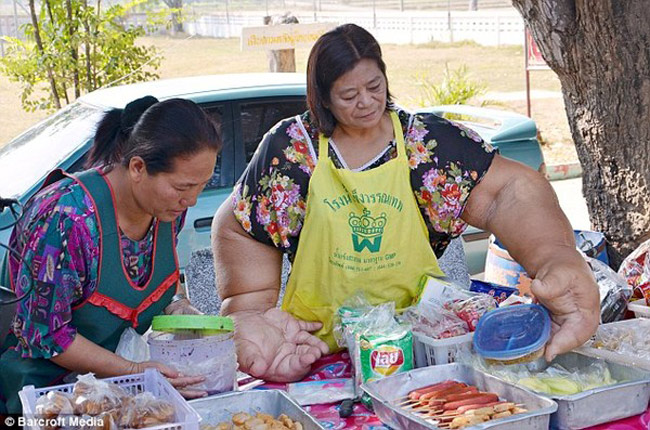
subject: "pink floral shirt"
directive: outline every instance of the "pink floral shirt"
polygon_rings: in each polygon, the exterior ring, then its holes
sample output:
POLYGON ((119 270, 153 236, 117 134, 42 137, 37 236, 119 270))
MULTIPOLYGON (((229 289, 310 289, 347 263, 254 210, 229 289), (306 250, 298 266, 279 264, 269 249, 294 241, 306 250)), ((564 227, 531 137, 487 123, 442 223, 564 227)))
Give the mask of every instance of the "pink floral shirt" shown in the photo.
MULTIPOLYGON (((309 182, 317 161, 318 153, 318 133, 307 112, 301 116, 286 119, 280 122, 267 133, 235 188, 233 195, 233 209, 235 216, 245 230, 258 241, 280 248, 294 258, 306 212, 309 182)), ((402 125, 409 162, 412 189, 428 229, 430 243, 436 255, 441 256, 451 239, 459 236, 468 225, 460 218, 470 193, 487 171, 496 152, 492 146, 482 140, 473 130, 432 114, 413 114, 397 109, 402 125)), ((395 157, 397 153, 395 142, 387 143, 385 150, 360 170, 372 169, 395 157)), ((331 140, 328 155, 338 168, 347 168, 331 140)))

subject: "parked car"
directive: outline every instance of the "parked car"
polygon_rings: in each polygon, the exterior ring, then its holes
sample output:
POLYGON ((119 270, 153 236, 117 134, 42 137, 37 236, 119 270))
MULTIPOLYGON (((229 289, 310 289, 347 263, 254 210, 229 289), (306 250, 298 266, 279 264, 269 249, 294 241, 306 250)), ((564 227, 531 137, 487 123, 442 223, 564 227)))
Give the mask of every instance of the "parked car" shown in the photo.
MULTIPOLYGON (((178 253, 181 267, 187 266, 192 251, 210 246, 210 227, 214 212, 227 197, 255 151, 264 133, 279 120, 306 111, 304 74, 268 73, 206 76, 164 80, 114 87, 91 92, 31 128, 0 148, 0 198, 16 198, 23 204, 35 193, 49 171, 59 167, 70 172, 82 170, 96 124, 104 112, 112 108, 123 108, 130 100, 150 94, 161 100, 177 97, 186 98, 200 104, 220 126, 224 144, 223 149, 217 160, 212 179, 199 198, 197 204, 188 211, 185 227, 179 237, 178 253)), ((536 138, 536 128, 534 122, 528 118, 513 113, 466 106, 444 106, 427 109, 439 114, 459 114, 466 118, 482 118, 499 124, 495 126, 464 121, 485 139, 500 148, 502 154, 525 163, 536 169, 543 166, 542 153, 536 138)), ((487 246, 487 233, 472 228, 464 235, 471 273, 482 272, 487 246)), ((0 215, 0 229, 14 221, 7 208, 0 215)), ((0 230, 0 243, 8 243, 10 229, 0 230)), ((4 254, 4 249, 0 249, 0 259, 4 254)))

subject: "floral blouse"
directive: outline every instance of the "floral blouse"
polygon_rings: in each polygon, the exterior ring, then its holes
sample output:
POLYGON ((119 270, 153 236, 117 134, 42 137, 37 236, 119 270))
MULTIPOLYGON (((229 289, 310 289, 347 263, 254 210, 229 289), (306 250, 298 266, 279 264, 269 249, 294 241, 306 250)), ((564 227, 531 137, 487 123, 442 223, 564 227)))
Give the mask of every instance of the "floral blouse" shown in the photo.
MULTIPOLYGON (((232 198, 233 210, 236 218, 247 232, 258 241, 278 248, 288 253, 291 260, 295 256, 308 202, 308 185, 318 159, 318 132, 308 113, 281 121, 266 134, 235 188, 232 198)), ((460 218, 470 193, 487 171, 495 154, 494 148, 483 140, 471 129, 432 114, 410 114, 404 110, 396 109, 403 129, 413 192, 428 230, 430 243, 436 255, 440 257, 452 238, 458 237, 467 226, 460 218)), ((394 140, 375 158, 357 170, 361 171, 375 168, 398 155, 394 140)), ((337 168, 348 168, 331 138, 328 154, 337 168)))
MULTIPOLYGON (((18 337, 17 351, 25 358, 50 358, 64 351, 74 340, 77 331, 72 323, 72 308, 88 299, 97 288, 96 284, 100 253, 99 240, 100 235, 94 208, 91 200, 80 185, 70 179, 64 179, 40 191, 29 203, 23 216, 12 232, 10 246, 24 256, 20 262, 10 257, 10 265, 14 280, 16 293, 19 297, 27 293, 27 298, 18 303, 11 331, 18 337)), ((144 285, 150 276, 155 220, 143 239, 138 241, 132 240, 122 233, 121 238, 123 264, 132 282, 139 286, 144 285)), ((176 235, 181 230, 185 215, 176 220, 176 235)))

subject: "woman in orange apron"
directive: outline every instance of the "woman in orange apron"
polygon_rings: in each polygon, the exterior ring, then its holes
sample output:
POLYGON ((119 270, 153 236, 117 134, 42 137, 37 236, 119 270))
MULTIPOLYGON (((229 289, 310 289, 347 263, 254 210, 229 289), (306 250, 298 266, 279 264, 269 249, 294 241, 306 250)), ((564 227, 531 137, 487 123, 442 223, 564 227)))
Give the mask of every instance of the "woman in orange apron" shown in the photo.
MULTIPOLYGON (((179 388, 201 381, 201 377, 181 377, 175 370, 156 362, 133 363, 114 354, 123 330, 132 327, 141 335, 147 330, 154 316, 161 313, 198 313, 180 293, 179 272, 175 247, 186 209, 195 203, 197 196, 211 177, 221 143, 215 127, 201 109, 191 101, 176 99, 159 102, 154 97, 146 97, 106 113, 99 124, 88 162, 94 168, 72 175, 57 170, 49 175, 39 192, 26 204, 25 214, 12 232, 10 244, 15 250, 4 269, 5 280, 23 300, 18 303, 11 331, 0 351, 0 412, 20 413, 21 407, 17 392, 26 385, 41 387, 59 384, 68 374, 92 372, 103 378, 141 372, 148 367, 156 367, 179 388)), ((189 392, 193 397, 203 392, 189 392)))
POLYGON ((327 33, 316 42, 310 54, 307 70, 308 113, 279 122, 265 137, 233 193, 233 204, 220 207, 212 229, 220 293, 224 299, 222 312, 235 318, 238 355, 241 368, 257 377, 279 381, 298 380, 321 355, 337 348, 332 335, 332 317, 344 300, 360 290, 374 304, 393 300, 398 309, 410 305, 422 274, 441 275, 437 260, 451 239, 459 236, 468 223, 495 233, 519 262, 536 278, 532 291, 552 312, 557 329, 547 349, 547 358, 575 347, 589 338, 598 325, 598 290, 589 269, 575 247, 572 230, 545 178, 533 170, 499 156, 472 131, 431 114, 412 115, 392 104, 382 54, 376 40, 362 28, 348 23, 327 33), (281 309, 275 308, 279 288, 282 252, 288 253, 293 264, 281 309))

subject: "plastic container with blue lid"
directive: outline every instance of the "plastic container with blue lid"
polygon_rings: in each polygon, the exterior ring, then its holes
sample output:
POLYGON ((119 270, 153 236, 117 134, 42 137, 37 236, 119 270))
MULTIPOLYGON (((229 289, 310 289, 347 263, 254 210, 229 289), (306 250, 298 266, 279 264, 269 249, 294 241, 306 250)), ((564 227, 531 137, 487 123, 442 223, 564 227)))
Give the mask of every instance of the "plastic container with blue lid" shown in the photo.
POLYGON ((539 358, 543 355, 545 345, 550 338, 551 326, 551 318, 546 308, 536 304, 527 304, 504 307, 488 312, 479 320, 473 339, 475 351, 490 363, 499 364, 510 364, 530 362, 539 358))

